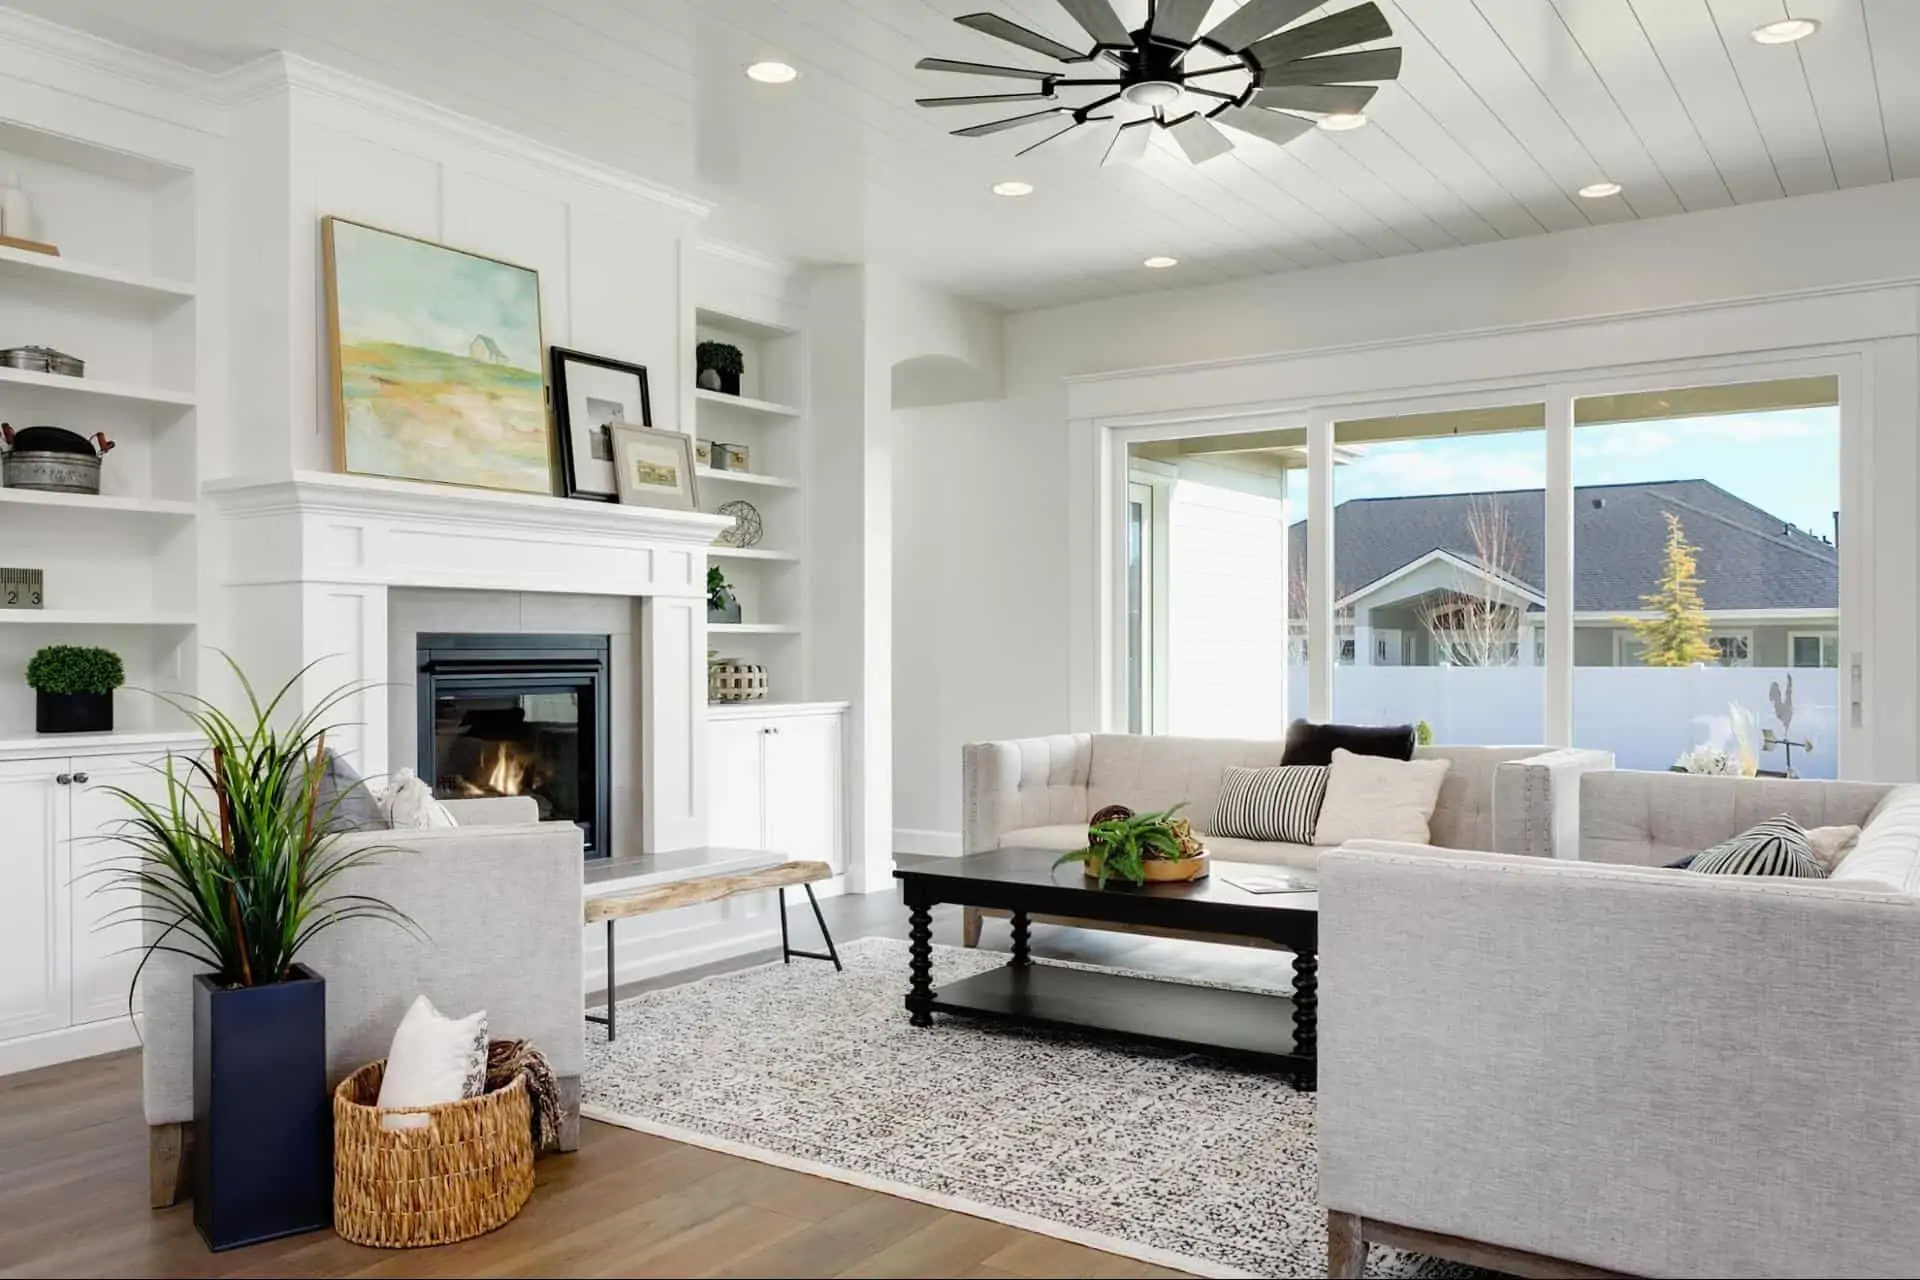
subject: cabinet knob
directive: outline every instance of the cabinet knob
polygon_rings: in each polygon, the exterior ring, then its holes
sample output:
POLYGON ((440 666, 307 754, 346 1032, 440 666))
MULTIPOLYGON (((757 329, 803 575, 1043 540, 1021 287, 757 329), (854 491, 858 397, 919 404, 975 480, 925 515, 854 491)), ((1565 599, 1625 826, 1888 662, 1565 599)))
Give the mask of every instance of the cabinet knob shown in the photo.
POLYGON ((72 774, 72 781, 78 784, 85 785, 90 781, 88 773, 83 772, 72 774))
POLYGON ((62 773, 56 776, 56 783, 59 785, 70 785, 74 780, 72 774, 62 773))

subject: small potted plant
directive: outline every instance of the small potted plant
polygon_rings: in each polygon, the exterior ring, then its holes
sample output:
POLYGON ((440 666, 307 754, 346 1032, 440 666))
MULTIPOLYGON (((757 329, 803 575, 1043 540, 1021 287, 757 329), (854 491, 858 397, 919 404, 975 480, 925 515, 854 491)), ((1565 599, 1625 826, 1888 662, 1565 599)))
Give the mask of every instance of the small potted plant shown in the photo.
POLYGON ((124 666, 118 654, 104 648, 56 645, 42 647, 30 660, 26 673, 27 684, 36 691, 36 731, 43 733, 110 732, 113 727, 113 691, 125 682, 124 666))
POLYGON ((333 819, 343 794, 322 797, 327 716, 368 687, 352 684, 325 694, 304 714, 293 708, 304 669, 263 703, 229 657, 246 709, 235 719, 201 698, 161 696, 189 719, 207 748, 195 757, 169 755, 161 766, 157 797, 107 787, 130 811, 116 836, 128 851, 105 866, 102 890, 130 900, 105 918, 108 924, 137 918, 147 934, 132 984, 160 950, 186 957, 204 970, 192 978, 195 1141, 194 1222, 210 1247, 218 1250, 327 1226, 332 1215, 332 1120, 327 1086, 325 980, 298 959, 317 934, 348 920, 377 920, 415 928, 393 905, 335 883, 344 874, 388 850, 344 839, 333 819))
POLYGON ((741 607, 733 588, 718 565, 710 565, 707 574, 708 623, 739 623, 742 618, 741 607))
POLYGON ((696 350, 699 386, 704 389, 737 396, 740 392, 744 361, 741 349, 733 344, 715 341, 698 342, 696 350))
POLYGON ((1089 843, 1086 848, 1064 854, 1054 865, 1080 861, 1087 876, 1096 879, 1103 890, 1111 878, 1118 877, 1138 886, 1151 881, 1191 881, 1208 875, 1208 855, 1187 820, 1173 816, 1184 806, 1184 802, 1161 811, 1137 814, 1121 805, 1110 805, 1095 814, 1089 826, 1089 843))

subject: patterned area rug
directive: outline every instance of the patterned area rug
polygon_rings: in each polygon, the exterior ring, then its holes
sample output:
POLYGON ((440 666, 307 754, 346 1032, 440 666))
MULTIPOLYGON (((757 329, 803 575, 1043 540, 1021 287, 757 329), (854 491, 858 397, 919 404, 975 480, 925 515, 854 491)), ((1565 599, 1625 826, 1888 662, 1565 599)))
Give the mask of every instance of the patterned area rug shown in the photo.
MULTIPOLYGON (((931 1029, 911 1028, 902 1002, 909 968, 906 942, 869 937, 841 947, 844 975, 821 963, 772 964, 649 993, 620 1003, 620 1038, 609 1046, 600 1027, 586 1027, 585 1111, 592 1118, 856 1184, 1202 1275, 1324 1276, 1324 1216, 1318 1205, 1313 1098, 1272 1077, 1196 1055, 939 1016, 931 1029)), ((936 986, 1007 962, 1002 954, 936 945, 933 958, 936 986)), ((1465 1269, 1375 1248, 1368 1274, 1403 1276, 1470 1275, 1465 1269)))

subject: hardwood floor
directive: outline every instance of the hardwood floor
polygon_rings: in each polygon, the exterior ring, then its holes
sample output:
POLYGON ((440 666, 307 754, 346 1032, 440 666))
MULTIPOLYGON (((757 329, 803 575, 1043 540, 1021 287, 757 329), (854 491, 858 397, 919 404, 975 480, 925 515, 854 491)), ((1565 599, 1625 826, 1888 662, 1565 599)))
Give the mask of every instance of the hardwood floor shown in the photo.
MULTIPOLYGON (((516 1221, 483 1238, 437 1249, 390 1252, 356 1247, 326 1231, 217 1255, 206 1252, 193 1230, 189 1206, 156 1212, 146 1208, 146 1133, 140 1110, 138 1056, 124 1053, 0 1079, 0 1276, 338 1275, 343 1276, 1171 1276, 1177 1273, 950 1211, 588 1121, 579 1153, 540 1160, 535 1196, 516 1221)), ((1035 926, 1034 954, 1225 980, 1275 972, 1273 955, 1218 946, 1035 926)), ((905 914, 893 893, 838 898, 823 904, 837 939, 905 935, 905 914)), ((959 912, 942 908, 935 920, 936 941, 959 944, 959 912)), ((797 945, 811 945, 813 923, 803 903, 790 915, 797 945)), ((1007 925, 990 920, 982 945, 1005 951, 1007 925)), ((745 966, 768 958, 754 955, 698 972, 745 966)))

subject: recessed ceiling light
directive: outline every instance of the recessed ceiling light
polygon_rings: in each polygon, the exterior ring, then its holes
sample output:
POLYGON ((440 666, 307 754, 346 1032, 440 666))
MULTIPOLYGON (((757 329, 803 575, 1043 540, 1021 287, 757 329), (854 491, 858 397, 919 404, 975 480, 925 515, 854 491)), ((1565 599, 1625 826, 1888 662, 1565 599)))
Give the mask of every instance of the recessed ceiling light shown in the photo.
POLYGON ((996 183, 991 187, 994 194, 1005 197, 1023 197, 1031 194, 1034 189, 1031 184, 1023 181, 1011 180, 996 183))
POLYGON ((1352 112, 1354 113, 1339 113, 1323 116, 1318 123, 1319 128, 1329 131, 1347 131, 1364 127, 1369 121, 1364 113, 1352 112))
POLYGON ((1178 259, 1170 256, 1159 255, 1146 258, 1142 264, 1146 267, 1152 269, 1164 269, 1173 267, 1178 264, 1178 259))
POLYGON ((1777 45, 1793 43, 1815 34, 1821 28, 1818 20, 1807 18, 1787 18, 1758 26, 1752 30, 1751 35, 1756 42, 1768 45, 1777 45))
POLYGON ((1601 181, 1579 188, 1578 195, 1586 199, 1597 199, 1609 197, 1620 193, 1622 189, 1621 184, 1611 181, 1601 181))
POLYGON ((798 71, 790 65, 776 61, 762 61, 749 65, 746 69, 746 76, 758 82, 772 84, 784 84, 796 80, 798 71))

